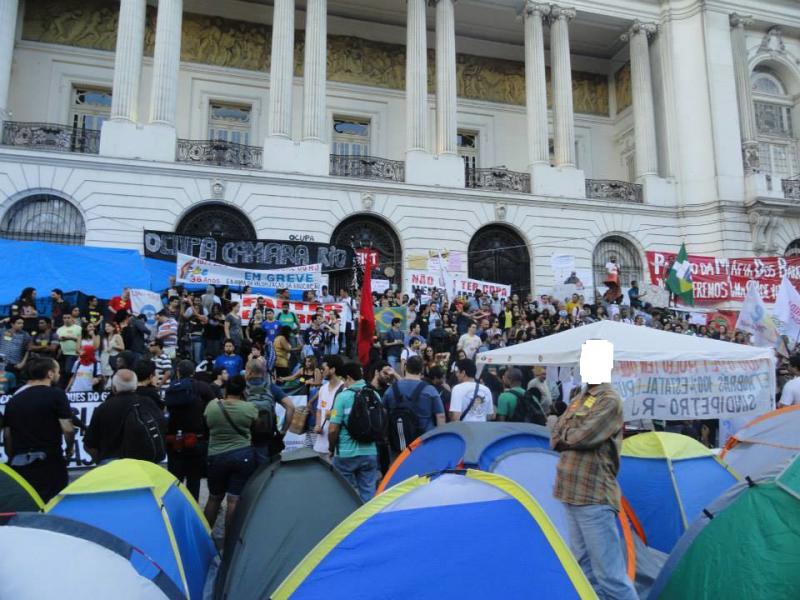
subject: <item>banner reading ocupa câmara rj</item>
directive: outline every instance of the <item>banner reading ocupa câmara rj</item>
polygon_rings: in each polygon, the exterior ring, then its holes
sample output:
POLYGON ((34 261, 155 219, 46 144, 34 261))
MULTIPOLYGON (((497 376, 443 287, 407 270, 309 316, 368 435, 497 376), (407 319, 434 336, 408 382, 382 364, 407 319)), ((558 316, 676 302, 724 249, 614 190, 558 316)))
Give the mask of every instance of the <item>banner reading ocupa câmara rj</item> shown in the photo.
POLYGON ((271 288, 297 290, 315 290, 320 288, 322 275, 321 264, 306 265, 284 269, 267 271, 236 268, 183 254, 178 254, 176 266, 176 279, 178 283, 187 284, 223 285, 239 287, 249 286, 260 288, 271 288))

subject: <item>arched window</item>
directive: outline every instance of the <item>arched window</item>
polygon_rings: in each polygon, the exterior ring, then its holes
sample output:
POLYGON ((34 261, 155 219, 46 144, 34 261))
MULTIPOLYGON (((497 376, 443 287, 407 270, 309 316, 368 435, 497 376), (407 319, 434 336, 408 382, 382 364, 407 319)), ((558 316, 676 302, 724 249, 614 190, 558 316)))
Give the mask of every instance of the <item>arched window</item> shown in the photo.
MULTIPOLYGON (((378 251, 379 255, 379 263, 372 276, 388 279, 400 287, 402 280, 402 252, 400 240, 390 226, 378 218, 362 215, 358 215, 344 220, 336 228, 331 237, 331 244, 342 246, 370 247, 378 251)), ((339 272, 331 274, 330 289, 337 290, 344 288, 349 288, 352 282, 351 273, 339 272)))
POLYGON ((214 236, 239 239, 256 239, 255 229, 247 216, 234 207, 222 204, 208 203, 199 206, 193 209, 182 218, 176 229, 176 233, 193 236, 214 236))
POLYGON ((0 237, 8 239, 18 240, 51 242, 72 245, 84 245, 86 231, 84 220, 80 212, 72 203, 58 196, 47 194, 36 194, 22 198, 11 205, 3 216, 0 226, 0 237))
POLYGON ((800 239, 795 239, 788 245, 783 255, 788 258, 800 257, 800 239))
POLYGON ((792 120, 793 99, 777 74, 767 67, 762 66, 755 69, 751 75, 759 145, 759 157, 761 169, 777 180, 788 178, 800 173, 800 163, 798 163, 798 142, 792 120))
POLYGON ((509 228, 501 225, 489 225, 479 229, 470 241, 468 252, 468 265, 469 277, 474 279, 507 285, 511 285, 513 293, 524 295, 531 292, 530 269, 530 257, 526 243, 518 234, 509 228))
POLYGON ((595 288, 604 287, 607 275, 606 265, 614 257, 618 266, 620 285, 623 288, 629 287, 634 280, 642 283, 642 264, 640 256, 636 248, 627 240, 618 236, 608 236, 600 241, 595 248, 593 256, 593 272, 595 288))

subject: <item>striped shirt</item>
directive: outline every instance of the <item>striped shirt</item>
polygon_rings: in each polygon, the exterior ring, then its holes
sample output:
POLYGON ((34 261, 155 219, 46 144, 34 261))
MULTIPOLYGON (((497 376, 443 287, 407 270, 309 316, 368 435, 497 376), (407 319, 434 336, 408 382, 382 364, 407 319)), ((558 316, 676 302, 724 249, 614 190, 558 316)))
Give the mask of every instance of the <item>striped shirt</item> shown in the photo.
POLYGON ((160 355, 156 356, 151 359, 154 364, 155 372, 157 378, 160 384, 162 382, 163 376, 166 371, 171 371, 173 367, 172 368, 172 363, 166 353, 162 352, 160 355))
POLYGON ((157 335, 158 339, 161 339, 165 348, 173 348, 177 346, 178 323, 174 318, 168 317, 164 322, 159 324, 157 335))
POLYGON ((620 464, 620 455, 623 437, 623 407, 621 399, 610 383, 590 387, 591 394, 586 390, 577 395, 551 431, 551 446, 561 453, 557 469, 554 496, 566 504, 576 505, 607 504, 620 511, 620 489, 616 479, 620 464))

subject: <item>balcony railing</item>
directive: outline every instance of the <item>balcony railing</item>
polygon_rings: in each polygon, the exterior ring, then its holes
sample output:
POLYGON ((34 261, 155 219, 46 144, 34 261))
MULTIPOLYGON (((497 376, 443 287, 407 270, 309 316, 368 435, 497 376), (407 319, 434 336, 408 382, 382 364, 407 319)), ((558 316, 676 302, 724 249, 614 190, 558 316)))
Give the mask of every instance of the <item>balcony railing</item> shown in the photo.
POLYGON ((95 154, 99 154, 100 136, 100 131, 78 127, 72 127, 60 124, 40 123, 29 123, 8 121, 3 124, 2 139, 2 145, 9 146, 24 147, 42 150, 95 154))
POLYGON ((186 140, 180 139, 177 144, 176 161, 181 162, 204 165, 249 169, 262 169, 263 148, 258 146, 251 146, 234 143, 222 140, 186 140))
POLYGON ((383 180, 401 182, 405 180, 405 162, 369 156, 349 155, 343 155, 331 154, 330 159, 330 175, 334 176, 383 180))
POLYGON ((531 189, 531 182, 530 175, 526 173, 511 171, 504 166, 488 168, 475 168, 474 158, 465 158, 465 187, 470 188, 513 192, 530 193, 531 189))
POLYGON ((608 200, 620 202, 639 203, 643 203, 643 186, 640 184, 636 184, 623 181, 586 179, 586 194, 587 198, 608 200))
POLYGON ((785 199, 792 200, 800 202, 800 175, 798 175, 793 177, 782 180, 782 187, 785 199))

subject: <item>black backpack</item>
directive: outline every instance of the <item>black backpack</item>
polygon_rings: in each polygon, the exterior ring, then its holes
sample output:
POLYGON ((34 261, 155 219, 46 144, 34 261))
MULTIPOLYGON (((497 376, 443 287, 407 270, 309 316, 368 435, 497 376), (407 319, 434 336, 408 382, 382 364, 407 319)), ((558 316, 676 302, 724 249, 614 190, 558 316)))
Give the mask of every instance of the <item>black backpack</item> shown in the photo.
POLYGON ((514 390, 508 390, 517 397, 517 402, 513 414, 507 419, 512 422, 531 423, 542 425, 546 425, 546 417, 540 402, 541 395, 539 390, 535 388, 530 388, 523 395, 514 390))
POLYGON ((401 452, 422 433, 418 418, 412 407, 418 400, 426 384, 424 381, 420 381, 411 394, 410 399, 401 394, 397 381, 392 384, 394 406, 388 415, 389 426, 388 431, 388 437, 391 448, 396 452, 401 452))
POLYGON ((345 426, 351 438, 355 441, 361 443, 372 443, 379 442, 385 439, 387 427, 387 412, 375 390, 369 386, 365 386, 355 392, 353 405, 347 419, 345 426))
POLYGON ((253 441, 255 446, 261 446, 275 438, 277 433, 277 416, 275 408, 275 399, 270 388, 269 382, 262 385, 252 385, 247 387, 246 392, 246 400, 254 404, 258 410, 258 416, 252 427, 253 441))
POLYGON ((163 414, 155 407, 150 407, 138 401, 131 405, 123 422, 122 431, 122 439, 120 447, 121 458, 128 458, 160 463, 166 456, 166 447, 162 432, 164 420, 163 414))

